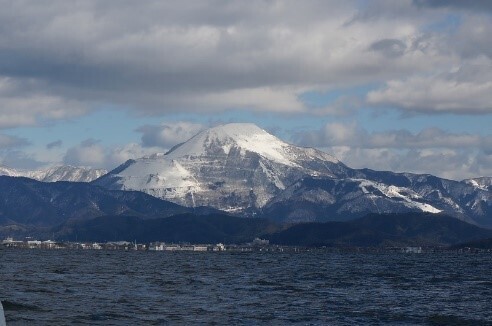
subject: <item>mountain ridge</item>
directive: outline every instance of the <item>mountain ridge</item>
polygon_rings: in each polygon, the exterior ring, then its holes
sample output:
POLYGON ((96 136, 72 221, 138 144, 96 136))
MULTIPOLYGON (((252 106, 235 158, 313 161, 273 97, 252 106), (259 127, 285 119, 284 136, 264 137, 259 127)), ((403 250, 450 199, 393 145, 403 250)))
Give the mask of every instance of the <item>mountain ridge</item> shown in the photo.
POLYGON ((25 170, 15 169, 4 166, 0 166, 0 176, 25 177, 44 182, 70 181, 71 182, 90 182, 106 174, 109 171, 102 169, 96 169, 84 167, 78 167, 70 165, 59 165, 44 169, 36 170, 25 170))

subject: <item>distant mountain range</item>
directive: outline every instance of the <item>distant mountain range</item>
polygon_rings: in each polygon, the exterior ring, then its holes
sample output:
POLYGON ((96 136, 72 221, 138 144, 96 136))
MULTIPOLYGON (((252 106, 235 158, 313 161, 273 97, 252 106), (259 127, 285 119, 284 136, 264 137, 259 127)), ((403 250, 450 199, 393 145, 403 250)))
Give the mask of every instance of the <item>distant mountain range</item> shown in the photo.
MULTIPOLYGON (((13 235, 44 234, 60 226, 59 234, 70 235, 70 225, 86 225, 89 230, 94 218, 111 217, 110 221, 119 222, 117 215, 144 228, 151 226, 159 230, 175 219, 164 222, 134 222, 142 220, 167 218, 178 215, 194 221, 208 214, 218 214, 233 221, 240 221, 232 216, 270 220, 277 225, 354 220, 370 214, 397 214, 408 217, 418 213, 445 215, 481 227, 492 228, 492 177, 483 177, 457 181, 439 178, 435 176, 350 168, 331 155, 315 149, 298 147, 284 142, 252 124, 228 124, 203 131, 167 152, 128 161, 110 172, 66 166, 40 171, 21 171, 0 167, 0 190, 0 236, 13 235)), ((381 237, 366 225, 364 229, 376 239, 381 237)), ((322 224, 327 227, 343 232, 336 224, 322 224)), ((418 220, 411 218, 408 222, 417 225, 418 220)), ((352 224, 343 224, 345 228, 353 228, 352 224)))
POLYGON ((72 182, 90 182, 102 176, 107 173, 107 170, 101 169, 95 169, 66 165, 64 166, 57 166, 45 169, 32 171, 26 170, 19 170, 0 165, 0 176, 25 177, 44 182, 69 181, 72 182))
POLYGON ((109 190, 87 183, 60 182, 46 183, 26 178, 1 176, 0 181, 0 236, 53 238, 57 240, 98 241, 137 240, 141 242, 157 241, 201 243, 239 243, 250 242, 257 237, 269 240, 273 244, 309 246, 405 246, 412 245, 445 246, 484 239, 492 237, 492 230, 480 228, 452 217, 439 214, 426 213, 374 214, 344 222, 285 224, 266 218, 241 218, 206 207, 190 208, 159 199, 141 192, 109 190))
POLYGON ((136 190, 189 207, 198 206, 208 206, 240 215, 264 216, 283 222, 305 222, 353 219, 369 213, 441 212, 471 223, 492 228, 492 192, 490 188, 490 178, 481 178, 466 180, 462 182, 444 179, 429 175, 351 169, 329 154, 310 148, 298 147, 284 142, 256 126, 251 124, 228 124, 203 131, 165 154, 157 154, 135 160, 131 160, 96 180, 94 184, 116 190, 136 190))

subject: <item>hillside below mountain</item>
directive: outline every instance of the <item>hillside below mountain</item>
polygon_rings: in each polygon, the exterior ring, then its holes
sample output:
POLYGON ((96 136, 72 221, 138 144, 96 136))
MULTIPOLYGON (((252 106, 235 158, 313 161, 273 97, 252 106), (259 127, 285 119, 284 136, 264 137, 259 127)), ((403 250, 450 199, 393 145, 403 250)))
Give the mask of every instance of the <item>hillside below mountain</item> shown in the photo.
POLYGON ((88 220, 78 221, 69 221, 49 230, 59 240, 98 241, 118 241, 122 240, 144 242, 160 241, 170 243, 215 243, 238 244, 251 242, 256 238, 269 239, 271 244, 316 247, 324 246, 333 247, 377 247, 434 246, 444 247, 470 241, 476 241, 492 237, 492 230, 483 229, 448 216, 437 214, 412 213, 404 214, 371 214, 355 220, 344 222, 304 223, 287 226, 278 224, 266 219, 256 218, 242 218, 216 213, 207 215, 183 214, 170 217, 146 220, 141 218, 129 216, 103 216, 88 220))
POLYGON ((145 219, 166 217, 174 215, 193 212, 198 215, 202 213, 215 212, 215 209, 201 208, 192 209, 168 202, 140 192, 130 191, 112 191, 86 183, 64 182, 45 183, 22 177, 14 177, 0 176, 0 236, 21 235, 31 232, 35 233, 37 229, 47 229, 68 221, 91 219, 98 216, 109 215, 131 215, 140 217, 145 219))
POLYGON ((249 242, 258 237, 279 229, 277 225, 266 219, 240 218, 218 213, 200 216, 188 213, 165 218, 151 219, 147 220, 133 216, 102 216, 90 220, 71 222, 67 222, 50 230, 59 240, 97 241, 101 242, 126 240, 131 241, 136 240, 143 243, 157 241, 172 243, 181 243, 185 242, 197 244, 212 243, 244 243, 249 242))
POLYGON ((373 247, 410 246, 448 246, 463 242, 474 241, 492 237, 492 230, 480 228, 449 216, 437 214, 407 213, 409 214, 370 214, 361 218, 346 222, 308 223, 294 225, 287 229, 266 237, 274 244, 291 245, 339 247, 350 246, 373 247))

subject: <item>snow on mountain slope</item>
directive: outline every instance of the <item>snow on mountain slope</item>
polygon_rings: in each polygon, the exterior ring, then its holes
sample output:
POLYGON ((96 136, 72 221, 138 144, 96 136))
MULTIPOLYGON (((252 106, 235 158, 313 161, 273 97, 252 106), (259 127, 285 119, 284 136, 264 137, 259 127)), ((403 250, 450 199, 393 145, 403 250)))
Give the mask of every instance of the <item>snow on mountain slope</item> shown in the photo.
POLYGON ((414 191, 408 188, 403 187, 399 187, 392 185, 388 185, 377 182, 367 180, 363 179, 358 180, 353 178, 354 181, 358 181, 361 189, 365 194, 369 194, 371 192, 366 189, 369 187, 374 187, 386 196, 386 197, 399 200, 403 203, 404 206, 425 212, 434 213, 438 213, 443 211, 436 208, 431 205, 426 203, 422 203, 423 197, 418 194, 414 191))
POLYGON ((28 174, 27 176, 40 181, 47 182, 65 181, 76 182, 90 182, 98 178, 107 173, 107 170, 101 169, 96 169, 80 167, 68 166, 57 166, 47 169, 38 171, 34 171, 28 174))
POLYGON ((433 176, 365 170, 352 170, 355 177, 341 178, 310 177, 304 178, 287 188, 268 203, 262 210, 264 215, 283 222, 296 222, 342 220, 346 220, 362 216, 369 213, 397 213, 418 212, 443 213, 457 218, 464 221, 485 227, 492 228, 492 195, 491 191, 485 191, 457 181, 442 179, 433 176))
POLYGON ((0 175, 10 176, 15 177, 23 176, 22 173, 17 170, 4 166, 0 166, 0 175))
POLYGON ((90 182, 98 178, 107 173, 107 171, 102 169, 95 169, 70 166, 57 166, 42 170, 26 171, 28 170, 18 170, 1 166, 0 167, 0 175, 4 175, 18 177, 25 177, 44 182, 69 181, 74 182, 90 182))
POLYGON ((166 154, 155 154, 125 164, 125 168, 119 168, 96 181, 97 184, 113 189, 124 189, 139 190, 163 199, 190 206, 210 206, 229 211, 262 207, 274 196, 301 177, 308 175, 336 176, 348 169, 331 155, 314 149, 297 147, 284 142, 253 124, 244 124, 234 123, 211 128, 199 133, 186 142, 174 148, 166 154))
POLYGON ((484 190, 492 189, 492 177, 480 177, 476 178, 468 179, 461 181, 467 184, 471 185, 477 188, 484 190))
POLYGON ((200 191, 200 183, 192 176, 191 172, 186 169, 176 160, 170 160, 162 154, 157 154, 139 159, 136 163, 131 165, 119 174, 125 181, 122 185, 121 190, 140 190, 145 189, 147 193, 157 197, 163 198, 179 196, 185 197, 189 193, 200 191))

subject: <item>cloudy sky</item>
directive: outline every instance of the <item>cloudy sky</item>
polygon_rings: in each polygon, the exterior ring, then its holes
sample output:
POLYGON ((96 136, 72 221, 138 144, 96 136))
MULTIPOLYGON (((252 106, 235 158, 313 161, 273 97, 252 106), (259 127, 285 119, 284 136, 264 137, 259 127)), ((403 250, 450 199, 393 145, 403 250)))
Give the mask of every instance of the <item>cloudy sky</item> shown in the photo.
POLYGON ((14 168, 33 169, 55 164, 68 164, 112 168, 130 158, 163 151, 187 139, 203 128, 227 122, 253 122, 291 143, 320 148, 335 155, 349 166, 433 174, 453 179, 492 174, 492 1, 399 0, 317 1, 239 1, 217 0, 189 1, 134 1, 0 0, 0 163, 14 168))

